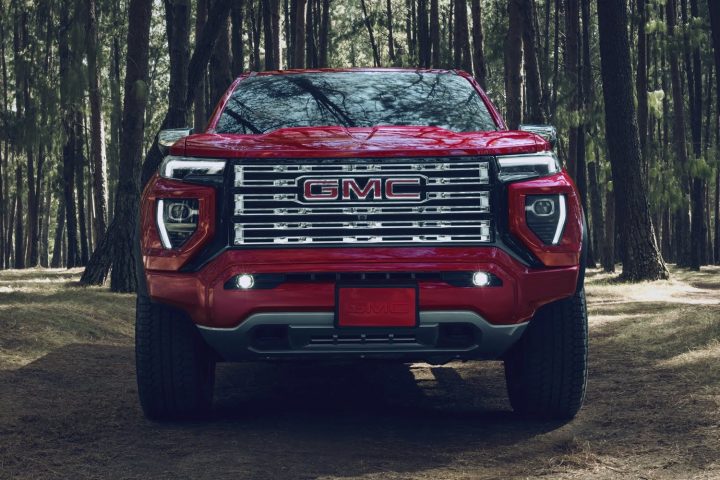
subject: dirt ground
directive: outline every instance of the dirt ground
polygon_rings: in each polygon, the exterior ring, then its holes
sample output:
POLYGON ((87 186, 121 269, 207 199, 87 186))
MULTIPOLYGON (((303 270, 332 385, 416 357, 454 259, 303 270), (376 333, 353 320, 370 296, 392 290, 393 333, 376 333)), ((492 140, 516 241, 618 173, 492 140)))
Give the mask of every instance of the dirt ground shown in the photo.
POLYGON ((720 268, 705 268, 700 274, 674 270, 672 281, 626 285, 613 284, 606 275, 591 271, 587 287, 590 312, 590 369, 586 404, 576 419, 568 424, 530 423, 515 416, 508 406, 501 363, 461 363, 435 367, 423 364, 303 365, 244 364, 219 366, 213 417, 204 422, 157 424, 143 419, 136 397, 133 350, 133 297, 75 286, 79 272, 38 270, 0 272, 0 478, 307 479, 353 478, 372 479, 571 478, 720 479, 720 268))

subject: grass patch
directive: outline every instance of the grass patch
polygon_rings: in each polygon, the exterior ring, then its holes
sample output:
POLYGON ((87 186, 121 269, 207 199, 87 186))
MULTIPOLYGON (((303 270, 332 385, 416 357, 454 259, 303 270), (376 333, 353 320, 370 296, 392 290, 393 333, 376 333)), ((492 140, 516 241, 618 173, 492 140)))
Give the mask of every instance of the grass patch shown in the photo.
POLYGON ((0 369, 20 367, 58 348, 75 343, 129 344, 132 340, 134 315, 134 295, 111 294, 105 287, 79 287, 77 283, 81 270, 39 269, 24 270, 11 270, 0 272, 0 329, 3 333, 0 343, 0 369))

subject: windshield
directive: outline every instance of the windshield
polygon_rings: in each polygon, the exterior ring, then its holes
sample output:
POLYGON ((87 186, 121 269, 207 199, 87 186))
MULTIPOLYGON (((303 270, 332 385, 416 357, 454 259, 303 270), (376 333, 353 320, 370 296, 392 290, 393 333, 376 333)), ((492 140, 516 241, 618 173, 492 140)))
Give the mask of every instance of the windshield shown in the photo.
POLYGON ((496 125, 482 98, 467 79, 451 73, 406 72, 337 72, 333 73, 308 73, 254 76, 241 81, 228 101, 216 127, 217 133, 248 134, 261 134, 288 127, 343 126, 350 127, 400 126, 435 126, 458 132, 497 130, 496 125))

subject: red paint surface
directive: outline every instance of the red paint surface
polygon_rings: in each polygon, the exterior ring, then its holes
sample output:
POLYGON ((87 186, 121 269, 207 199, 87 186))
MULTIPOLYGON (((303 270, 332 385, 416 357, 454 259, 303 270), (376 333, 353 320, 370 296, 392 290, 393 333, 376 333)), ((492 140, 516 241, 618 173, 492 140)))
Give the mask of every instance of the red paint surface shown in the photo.
POLYGON ((215 188, 185 183, 175 180, 165 179, 155 175, 148 183, 144 191, 140 214, 141 236, 141 247, 145 270, 178 270, 193 256, 199 252, 203 245, 213 237, 215 231, 216 201, 215 188), (198 226, 195 232, 180 249, 165 249, 162 244, 157 224, 157 200, 166 198, 183 199, 197 199, 199 212, 198 226))
POLYGON ((392 288, 374 287, 366 288, 344 287, 338 290, 338 326, 345 327, 413 327, 417 323, 416 300, 416 288, 392 288))
POLYGON ((419 281, 419 307, 421 311, 444 310, 463 310, 477 312, 492 324, 511 324, 523 322, 531 317, 537 308, 552 301, 570 296, 575 290, 579 267, 529 269, 500 249, 492 247, 369 247, 365 248, 329 248, 246 250, 229 250, 218 256, 200 271, 192 273, 146 271, 150 295, 156 301, 177 306, 187 311, 196 323, 207 326, 228 328, 236 326, 254 313, 281 311, 335 311, 335 283, 284 283, 273 289, 225 290, 223 286, 228 279, 241 273, 374 272, 483 271, 494 273, 504 284, 498 287, 454 287, 442 282, 419 281))
POLYGON ((554 175, 519 183, 512 184, 508 186, 509 223, 511 232, 527 246, 544 265, 553 267, 570 266, 579 264, 582 239, 583 217, 582 209, 575 185, 566 171, 554 175), (566 222, 559 245, 546 245, 531 231, 526 222, 525 207, 525 199, 527 195, 535 195, 539 194, 566 194, 566 222))

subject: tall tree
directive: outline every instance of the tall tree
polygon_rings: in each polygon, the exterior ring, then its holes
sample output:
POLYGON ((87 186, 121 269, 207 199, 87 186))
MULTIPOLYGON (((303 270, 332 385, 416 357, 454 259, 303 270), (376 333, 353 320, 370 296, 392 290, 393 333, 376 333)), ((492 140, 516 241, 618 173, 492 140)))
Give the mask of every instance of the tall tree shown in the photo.
MULTIPOLYGON (((206 84, 206 75, 207 67, 204 67, 199 76, 198 91, 201 93, 195 97, 194 104, 194 119, 193 123, 194 127, 198 132, 205 128, 207 121, 206 102, 205 98, 206 84)), ((200 38, 204 31, 207 20, 208 0, 197 0, 195 20, 195 38, 200 38)))
MULTIPOLYGON (((706 250, 707 226, 705 222, 705 180, 700 176, 696 174, 691 179, 691 210, 692 214, 690 248, 691 252, 690 259, 690 267, 698 271, 701 265, 706 263, 706 250)), ((692 48, 692 69, 688 68, 689 77, 688 82, 693 84, 694 97, 690 98, 691 105, 690 112, 690 125, 694 162, 700 162, 703 154, 702 149, 702 73, 700 47, 696 44, 692 48)), ((698 0, 690 0, 690 12, 692 19, 699 18, 698 0)))
MULTIPOLYGON (((708 4, 710 21, 714 63, 715 67, 716 96, 715 135, 716 147, 720 152, 720 2, 713 0, 708 0, 708 4)), ((714 255, 716 263, 720 263, 720 167, 717 167, 716 172, 715 219, 714 255)))
POLYGON ((388 57, 391 65, 395 65, 396 61, 395 55, 395 51, 393 31, 393 19, 392 0, 386 0, 387 23, 388 25, 388 57))
POLYGON ((329 35, 331 25, 330 10, 331 0, 322 0, 322 8, 321 21, 319 33, 319 66, 326 69, 329 65, 328 61, 329 35))
POLYGON ((517 129, 521 121, 522 111, 522 98, 521 94, 522 90, 521 74, 522 52, 522 24, 523 26, 521 0, 509 0, 507 4, 508 20, 508 30, 505 38, 504 53, 505 79, 506 113, 506 121, 510 129, 517 129))
MULTIPOLYGON (((148 96, 149 66, 149 41, 152 0, 130 0, 128 10, 129 19, 127 41, 126 73, 124 82, 125 92, 122 120, 119 174, 114 217, 103 240, 93 255, 93 258, 106 256, 111 259, 112 266, 110 287, 113 292, 134 292, 137 285, 138 252, 135 245, 140 188, 139 190, 140 162, 145 125, 144 120, 148 96)), ((86 268, 83 281, 89 273, 98 273, 86 268)), ((103 260, 95 259, 98 264, 106 264, 103 260)))
POLYGON ((305 14, 306 0, 293 0, 294 27, 293 36, 293 68, 304 68, 305 64, 305 14))
MULTIPOLYGON (((217 39, 213 47, 209 65, 210 81, 210 95, 208 112, 212 111, 212 108, 220 99, 232 82, 232 78, 231 67, 232 63, 229 31, 230 25, 229 8, 224 10, 223 18, 218 27, 218 32, 217 39)), ((266 50, 266 59, 268 54, 272 55, 272 47, 266 50)), ((213 0, 211 7, 217 2, 222 2, 225 0, 213 0)), ((275 60, 271 58, 273 66, 275 60)))
POLYGON ((96 0, 87 0, 87 47, 88 79, 91 126, 90 130, 91 144, 90 152, 93 170, 94 229, 96 233, 95 244, 100 243, 107 227, 107 178, 106 173, 107 165, 102 107, 102 94, 99 80, 97 15, 96 0))
POLYGON ((467 11, 467 4, 466 0, 454 0, 455 14, 454 45, 455 46, 454 55, 454 61, 455 67, 460 68, 467 72, 472 73, 472 60, 470 52, 467 11))
POLYGON ((579 0, 565 0, 565 40, 564 65, 567 93, 567 107, 572 120, 568 131, 568 170, 571 176, 576 179, 585 172, 578 171, 577 158, 578 126, 575 120, 578 114, 579 106, 578 92, 579 88, 579 78, 578 74, 579 66, 579 0))
POLYGON ((474 76, 483 89, 487 87, 486 83, 487 69, 483 45, 484 37, 482 22, 482 9, 480 0, 471 0, 472 29, 473 47, 473 56, 474 76))
MULTIPOLYGON (((674 220, 675 238, 678 240, 690 231, 690 220, 688 212, 688 203, 687 194, 690 183, 688 175, 689 171, 689 161, 686 146, 685 107, 676 45, 668 51, 669 58, 673 108, 673 143, 675 150, 676 168, 679 174, 681 192, 683 197, 680 206, 675 210, 674 220)), ((675 30, 677 13, 674 0, 666 0, 666 19, 669 43, 672 45, 677 36, 675 30)), ((690 252, 689 243, 685 241, 676 241, 676 262, 681 266, 690 266, 690 252)))
MULTIPOLYGON (((274 27, 274 18, 279 15, 279 2, 276 0, 262 0, 261 4, 263 20, 265 56, 265 70, 275 70, 279 69, 279 59, 276 55, 276 46, 279 45, 279 34, 274 27)), ((223 40, 221 35, 220 40, 223 40)))
POLYGON ((244 42, 243 38, 244 4, 244 0, 237 0, 232 2, 231 11, 231 28, 232 32, 231 36, 232 52, 232 75, 235 79, 244 72, 244 42))
POLYGON ((23 172, 22 165, 18 162, 16 169, 16 201, 15 206, 16 210, 15 217, 15 225, 14 268, 19 269, 25 268, 25 256, 24 243, 25 237, 23 227, 23 204, 22 200, 23 184, 23 172))
POLYGON ((428 21, 428 11, 427 0, 417 0, 417 18, 416 22, 418 57, 419 65, 426 68, 431 65, 431 42, 428 21))
POLYGON ((624 0, 606 0, 598 3, 602 83, 605 103, 605 128, 611 166, 616 205, 615 213, 618 218, 619 235, 623 237, 621 258, 623 262, 622 278, 629 281, 650 280, 668 278, 669 274, 657 247, 645 188, 641 178, 641 166, 639 137, 633 97, 632 76, 628 35, 628 20, 624 0))
POLYGON ((545 107, 543 104, 543 98, 542 85, 540 75, 540 70, 536 45, 537 38, 535 25, 534 0, 523 0, 521 4, 523 24, 522 32, 523 42, 523 53, 524 67, 526 79, 527 105, 527 116, 526 120, 528 123, 541 124, 545 123, 545 107))
POLYGON ((648 172, 648 156, 646 147, 647 143, 648 103, 647 53, 647 38, 645 26, 647 22, 646 5, 646 0, 637 0, 636 6, 637 10, 636 16, 638 32, 637 53, 636 84, 636 91, 638 107, 638 124, 642 157, 642 167, 643 177, 647 182, 648 172))
MULTIPOLYGON (((60 102, 62 110, 62 123, 65 136, 65 143, 62 149, 62 165, 63 191, 65 204, 67 245, 66 266, 72 268, 80 264, 81 259, 80 254, 78 236, 77 211, 74 193, 75 179, 75 163, 77 142, 75 137, 77 131, 75 127, 77 104, 78 102, 76 88, 72 80, 77 71, 78 57, 74 47, 70 45, 72 30, 72 26, 70 14, 70 5, 65 5, 60 11, 60 24, 58 42, 58 52, 60 71, 60 102)), ((77 9, 73 8, 75 15, 77 14, 77 9)))
POLYGON ((372 50, 373 56, 374 66, 379 68, 381 64, 379 52, 377 42, 376 44, 372 23, 367 10, 366 1, 364 0, 360 0, 365 25, 367 29, 372 50))
POLYGON ((430 31, 431 65, 434 68, 441 68, 441 34, 439 8, 439 0, 430 0, 430 22, 429 27, 430 31))

